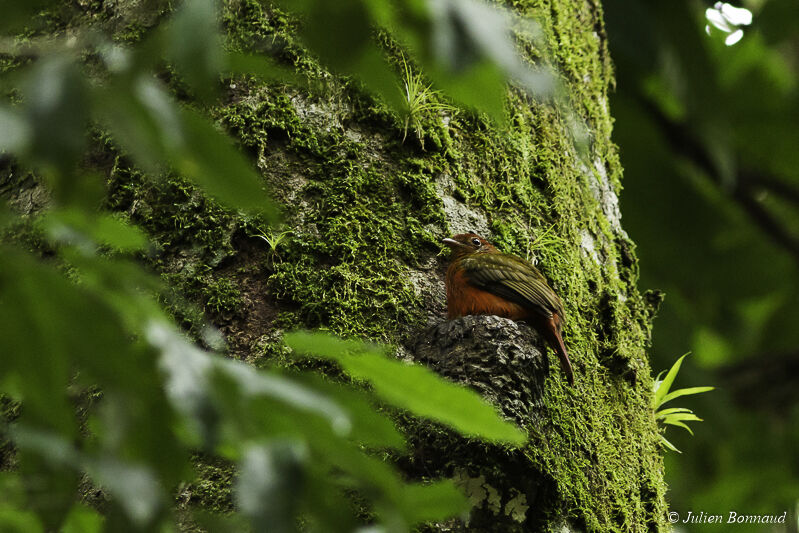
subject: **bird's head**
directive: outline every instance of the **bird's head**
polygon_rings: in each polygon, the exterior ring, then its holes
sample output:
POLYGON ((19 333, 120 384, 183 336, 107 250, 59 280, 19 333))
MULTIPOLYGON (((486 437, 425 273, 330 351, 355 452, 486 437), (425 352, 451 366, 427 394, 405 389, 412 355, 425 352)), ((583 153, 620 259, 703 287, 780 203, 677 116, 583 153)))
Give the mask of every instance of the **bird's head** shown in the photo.
POLYGON ((453 257, 459 257, 476 253, 488 253, 497 252, 496 248, 488 241, 474 233, 465 233, 455 235, 450 238, 442 239, 442 243, 446 244, 452 251, 453 257))

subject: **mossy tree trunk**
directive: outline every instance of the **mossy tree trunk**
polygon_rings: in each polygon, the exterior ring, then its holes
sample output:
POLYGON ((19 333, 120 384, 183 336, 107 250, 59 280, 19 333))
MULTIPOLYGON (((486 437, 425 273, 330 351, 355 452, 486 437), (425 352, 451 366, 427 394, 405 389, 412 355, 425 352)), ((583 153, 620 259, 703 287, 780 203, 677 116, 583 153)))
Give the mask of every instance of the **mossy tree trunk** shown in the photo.
MULTIPOLYGON (((664 487, 657 429, 650 404, 652 381, 646 353, 653 311, 638 289, 634 246, 622 229, 618 203, 621 179, 618 151, 610 139, 612 122, 606 94, 614 81, 599 4, 593 1, 555 0, 548 2, 516 2, 516 9, 540 19, 574 107, 590 129, 589 155, 578 157, 564 118, 550 107, 509 90, 508 127, 499 128, 465 112, 422 116, 423 139, 411 132, 404 141, 400 122, 350 84, 314 73, 320 87, 309 91, 241 84, 231 87, 227 104, 216 111, 219 120, 252 154, 275 193, 285 206, 286 234, 274 250, 258 239, 234 232, 224 261, 209 270, 209 288, 232 287, 241 297, 213 318, 226 334, 232 356, 254 360, 279 356, 279 332, 296 327, 324 327, 342 335, 367 338, 407 347, 428 327, 445 321, 444 271, 447 259, 438 240, 453 233, 471 230, 487 236, 506 252, 534 258, 563 299, 567 315, 565 338, 575 365, 577 386, 569 389, 554 363, 539 393, 528 398, 530 445, 518 452, 465 444, 409 422, 412 454, 400 460, 411 476, 456 475, 477 505, 470 527, 476 530, 536 529, 565 523, 576 529, 634 531, 659 529, 665 513, 664 487), (431 444, 443 459, 434 465, 429 459, 431 444)), ((234 42, 245 44, 280 29, 281 17, 243 1, 230 8, 229 27, 234 42)), ((513 335, 514 325, 504 324, 505 334, 513 335)))
MULTIPOLYGON (((486 380, 471 383, 500 405, 490 386, 519 361, 529 360, 535 394, 522 394, 519 422, 529 430, 530 442, 524 450, 507 450, 459 440, 428 424, 401 420, 413 445, 406 456, 395 458, 412 477, 455 475, 477 506, 472 518, 456 527, 484 531, 555 529, 639 531, 660 529, 665 513, 663 474, 657 428, 650 404, 652 381, 646 352, 654 310, 638 290, 635 247, 622 229, 617 197, 621 187, 621 168, 612 135, 607 93, 614 81, 599 4, 590 0, 516 1, 515 9, 540 19, 576 113, 586 121, 591 135, 587 156, 577 155, 565 118, 551 107, 509 89, 507 127, 499 127, 466 112, 442 112, 420 117, 422 137, 411 131, 405 139, 401 121, 351 83, 328 75, 293 45, 286 16, 250 0, 228 2, 225 19, 232 46, 245 48, 279 38, 287 38, 286 57, 313 80, 307 90, 240 80, 229 83, 224 103, 208 111, 249 153, 284 210, 284 228, 272 230, 217 207, 177 177, 152 182, 130 167, 125 157, 100 140, 92 162, 108 173, 108 207, 125 213, 148 232, 158 247, 152 263, 172 284, 203 308, 206 318, 224 334, 229 355, 256 364, 283 364, 282 332, 296 328, 326 328, 334 333, 390 343, 405 357, 419 356, 412 348, 421 336, 434 343, 445 318, 444 272, 448 258, 438 241, 455 232, 474 231, 491 239, 501 250, 534 259, 562 298, 566 309, 565 339, 575 370, 577 386, 569 388, 554 362, 546 373, 535 334, 508 321, 478 320, 462 331, 491 360, 491 340, 504 339, 520 349, 503 352, 503 366, 488 360, 486 380), (431 461, 431 446, 440 457, 431 461)), ((226 505, 228 486, 224 480, 186 496, 209 505, 226 505)), ((187 328, 200 334, 204 319, 179 302, 172 307, 187 328)), ((448 530, 455 523, 429 527, 448 530)))

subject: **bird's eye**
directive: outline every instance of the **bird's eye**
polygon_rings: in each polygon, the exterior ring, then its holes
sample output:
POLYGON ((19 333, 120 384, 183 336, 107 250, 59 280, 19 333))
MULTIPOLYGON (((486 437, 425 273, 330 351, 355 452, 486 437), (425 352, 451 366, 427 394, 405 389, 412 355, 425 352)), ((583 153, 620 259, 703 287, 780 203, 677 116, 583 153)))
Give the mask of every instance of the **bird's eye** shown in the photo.
POLYGON ((471 241, 472 244, 477 247, 480 247, 482 243, 481 242, 478 238, 473 238, 471 241))

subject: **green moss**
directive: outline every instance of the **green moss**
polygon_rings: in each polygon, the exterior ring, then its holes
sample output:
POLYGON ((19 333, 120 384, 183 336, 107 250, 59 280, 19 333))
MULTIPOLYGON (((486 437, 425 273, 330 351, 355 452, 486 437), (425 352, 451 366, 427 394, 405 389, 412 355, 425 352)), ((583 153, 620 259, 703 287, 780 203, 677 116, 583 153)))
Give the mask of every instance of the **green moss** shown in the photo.
POLYGON ((195 461, 197 479, 186 491, 190 496, 189 504, 215 513, 226 514, 230 513, 234 510, 233 501, 234 468, 232 463, 208 456, 196 456, 195 461))

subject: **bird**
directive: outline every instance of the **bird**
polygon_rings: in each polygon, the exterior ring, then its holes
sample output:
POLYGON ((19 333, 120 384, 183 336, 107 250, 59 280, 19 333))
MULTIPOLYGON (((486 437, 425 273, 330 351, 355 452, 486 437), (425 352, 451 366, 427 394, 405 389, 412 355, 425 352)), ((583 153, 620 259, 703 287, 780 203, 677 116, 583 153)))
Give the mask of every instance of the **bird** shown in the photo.
POLYGON ((441 240, 452 250, 446 277, 446 287, 448 319, 469 315, 494 315, 528 323, 538 330, 557 355, 570 385, 574 385, 574 374, 562 336, 564 321, 564 309, 560 299, 537 268, 525 259, 501 252, 487 240, 474 233, 462 233, 441 240))

